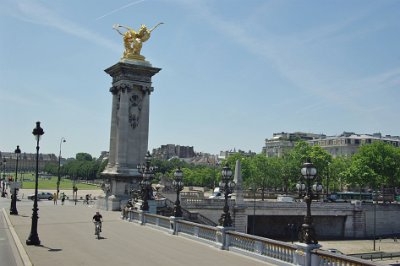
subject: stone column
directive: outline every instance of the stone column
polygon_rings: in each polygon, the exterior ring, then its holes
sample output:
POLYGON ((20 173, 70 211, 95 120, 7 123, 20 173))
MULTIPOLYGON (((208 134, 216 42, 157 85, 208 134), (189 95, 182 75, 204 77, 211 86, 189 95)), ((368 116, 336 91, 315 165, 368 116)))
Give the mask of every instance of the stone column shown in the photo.
POLYGON ((241 170, 241 165, 240 160, 237 160, 236 162, 234 178, 234 182, 236 183, 234 196, 233 194, 232 198, 236 200, 235 201, 236 205, 240 205, 239 206, 244 204, 243 195, 242 181, 241 170))
POLYGON ((111 124, 110 135, 110 142, 109 151, 110 149, 108 160, 108 164, 107 168, 113 168, 115 165, 116 139, 116 135, 117 115, 117 107, 119 103, 119 99, 118 98, 119 96, 117 91, 115 87, 111 87, 110 92, 113 94, 112 101, 111 124))
POLYGON ((136 165, 143 163, 148 147, 150 100, 150 95, 153 90, 151 83, 152 76, 159 72, 161 69, 152 67, 147 61, 123 60, 105 70, 113 79, 110 91, 113 96, 110 138, 109 162, 102 175, 110 185, 110 195, 109 199, 112 199, 112 210, 119 210, 121 204, 127 200, 131 189, 138 190, 142 176, 136 168, 136 165))

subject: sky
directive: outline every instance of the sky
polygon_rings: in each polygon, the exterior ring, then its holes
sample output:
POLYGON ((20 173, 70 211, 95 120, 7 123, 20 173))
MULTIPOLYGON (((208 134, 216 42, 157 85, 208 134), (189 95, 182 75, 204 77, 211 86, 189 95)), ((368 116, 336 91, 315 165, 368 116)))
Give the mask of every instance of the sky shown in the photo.
POLYGON ((115 24, 126 25, 137 30, 143 24, 152 27, 160 22, 165 23, 153 31, 150 39, 144 43, 141 53, 153 66, 163 69, 151 79, 154 89, 150 101, 149 151, 165 144, 193 146, 195 151, 216 154, 220 151, 238 149, 260 153, 267 139, 277 132, 300 132, 321 133, 331 136, 347 131, 369 134, 379 132, 385 135, 400 136, 399 101, 400 93, 400 1, 396 0, 309 0, 305 1, 281 0, 84 0, 1 0, 0 6, 0 106, 2 111, 0 131, 0 151, 14 151, 18 144, 22 152, 33 153, 37 145, 31 131, 39 120, 45 132, 40 142, 40 152, 58 154, 62 137, 67 140, 62 145, 62 157, 75 157, 76 153, 85 152, 99 158, 100 151, 108 151, 111 119, 111 77, 103 70, 119 62, 124 49, 121 36, 111 27, 115 24))

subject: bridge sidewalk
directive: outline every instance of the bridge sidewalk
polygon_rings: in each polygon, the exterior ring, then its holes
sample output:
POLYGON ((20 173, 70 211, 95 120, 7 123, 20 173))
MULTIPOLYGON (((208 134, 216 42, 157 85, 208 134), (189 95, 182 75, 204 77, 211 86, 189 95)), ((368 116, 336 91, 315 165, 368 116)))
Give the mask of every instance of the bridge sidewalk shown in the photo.
POLYGON ((199 266, 208 265, 228 266, 243 265, 270 265, 266 263, 230 252, 221 250, 192 240, 167 234, 167 233, 133 223, 122 221, 118 212, 101 211, 104 219, 102 239, 96 240, 94 234, 94 227, 91 219, 96 210, 93 206, 73 205, 51 205, 47 202, 40 202, 39 211, 38 234, 41 241, 41 246, 27 246, 25 242, 30 232, 31 224, 32 206, 18 206, 19 216, 9 216, 11 223, 10 227, 14 229, 28 256, 33 265, 43 266, 86 265, 156 265, 172 265, 176 266, 183 265, 199 266))

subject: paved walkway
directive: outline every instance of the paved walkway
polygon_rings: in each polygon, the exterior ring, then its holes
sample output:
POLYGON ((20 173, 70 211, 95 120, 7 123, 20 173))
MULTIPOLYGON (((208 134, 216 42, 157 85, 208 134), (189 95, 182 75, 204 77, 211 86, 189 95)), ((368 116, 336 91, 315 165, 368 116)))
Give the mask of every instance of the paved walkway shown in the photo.
MULTIPOLYGON (((0 247, 3 242, 5 247, 10 246, 11 250, 2 249, 12 255, 18 254, 15 247, 19 247, 25 265, 45 266, 80 265, 145 265, 177 265, 216 265, 220 266, 251 265, 269 265, 260 261, 227 251, 223 251, 205 244, 177 236, 173 236, 159 230, 120 220, 120 212, 102 211, 104 219, 103 231, 101 240, 95 239, 93 226, 91 218, 97 209, 93 206, 87 206, 80 202, 75 206, 73 202, 67 201, 63 207, 59 201, 57 206, 51 201, 39 201, 39 218, 38 233, 42 246, 26 246, 25 242, 29 234, 31 226, 32 201, 24 199, 17 203, 19 216, 9 216, 8 211, 9 200, 0 198, 0 202, 5 201, 7 206, 6 211, 0 211, 0 219, 4 218, 4 222, 0 221, 0 247), (9 246, 4 242, 9 240, 9 246), (15 240, 10 236, 14 234, 15 240)), ((360 240, 352 241, 321 241, 323 249, 336 248, 347 254, 372 251, 372 241, 360 240)), ((376 249, 387 252, 400 251, 400 242, 393 242, 393 240, 383 240, 376 243, 376 249)), ((400 261, 395 259, 390 261, 385 260, 378 262, 386 265, 400 261)), ((4 262, 2 253, 0 251, 0 266, 4 262)), ((20 265, 21 258, 16 258, 16 264, 20 265)))
POLYGON ((17 242, 20 241, 30 260, 34 266, 93 265, 97 266, 102 265, 172 265, 176 266, 183 265, 199 266, 208 265, 230 266, 241 265, 269 265, 260 261, 227 251, 223 251, 205 244, 181 237, 170 235, 164 232, 144 226, 121 220, 118 212, 101 211, 104 219, 102 239, 96 240, 94 234, 94 227, 91 219, 96 210, 93 206, 80 204, 74 206, 69 203, 65 205, 53 205, 52 201, 39 201, 39 208, 38 233, 42 246, 28 246, 24 243, 30 232, 32 209, 32 205, 24 204, 18 206, 19 216, 8 216, 11 222, 11 226, 15 231, 18 237, 17 242))

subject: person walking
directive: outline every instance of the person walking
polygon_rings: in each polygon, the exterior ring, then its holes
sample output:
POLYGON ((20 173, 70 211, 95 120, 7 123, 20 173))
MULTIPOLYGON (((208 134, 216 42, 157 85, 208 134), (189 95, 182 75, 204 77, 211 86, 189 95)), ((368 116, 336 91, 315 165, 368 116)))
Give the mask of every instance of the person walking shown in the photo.
POLYGON ((58 201, 57 203, 58 198, 57 197, 57 193, 54 193, 53 196, 53 201, 54 205, 57 205, 58 201))
POLYGON ((64 205, 65 199, 65 193, 62 193, 61 199, 62 203, 62 205, 64 205))

